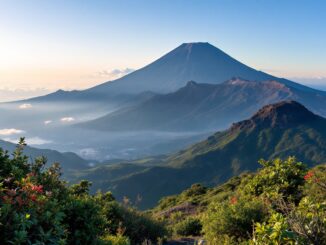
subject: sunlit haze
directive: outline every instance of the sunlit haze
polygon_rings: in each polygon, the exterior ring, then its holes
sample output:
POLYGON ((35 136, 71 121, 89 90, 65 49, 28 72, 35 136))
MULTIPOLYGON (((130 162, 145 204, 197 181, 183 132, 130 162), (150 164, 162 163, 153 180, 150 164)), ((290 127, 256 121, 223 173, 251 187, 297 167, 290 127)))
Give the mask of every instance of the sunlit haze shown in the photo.
POLYGON ((38 94, 46 93, 60 88, 67 89, 83 89, 124 75, 151 62, 184 42, 201 41, 209 42, 239 60, 255 68, 277 76, 285 77, 314 86, 324 86, 326 82, 326 28, 325 10, 326 5, 325 1, 289 1, 200 1, 126 1, 82 1, 0 0, 0 89, 23 89, 38 94))

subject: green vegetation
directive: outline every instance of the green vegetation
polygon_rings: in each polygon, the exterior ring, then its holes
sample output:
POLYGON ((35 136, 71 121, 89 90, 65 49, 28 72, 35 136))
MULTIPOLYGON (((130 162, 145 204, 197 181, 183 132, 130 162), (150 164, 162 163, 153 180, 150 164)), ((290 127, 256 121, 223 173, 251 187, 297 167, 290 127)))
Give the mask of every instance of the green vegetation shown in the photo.
POLYGON ((201 235, 202 225, 199 219, 198 218, 188 217, 188 218, 182 221, 175 225, 175 232, 177 235, 184 236, 197 236, 201 235))
POLYGON ((262 168, 254 174, 245 173, 237 177, 232 178, 224 184, 213 188, 206 188, 198 184, 194 185, 180 194, 163 198, 155 208, 151 210, 154 216, 166 223, 173 237, 188 236, 203 236, 211 244, 323 244, 326 240, 326 165, 320 165, 309 170, 292 156, 284 160, 278 159, 267 161, 260 160, 262 168), (191 228, 195 220, 197 228, 202 226, 201 230, 191 233, 191 228))
POLYGON ((310 169, 293 157, 259 162, 262 167, 255 173, 244 173, 230 179, 222 185, 210 188, 197 183, 177 195, 164 197, 156 207, 145 212, 141 212, 129 206, 129 201, 126 197, 123 204, 117 202, 111 192, 98 192, 94 195, 89 194, 91 183, 85 180, 70 186, 60 179, 60 168, 57 163, 45 169, 46 158, 41 157, 30 163, 23 153, 25 144, 22 138, 12 157, 6 151, 0 150, 0 244, 69 244, 120 245, 143 244, 161 244, 166 238, 203 238, 210 244, 280 245, 285 244, 323 244, 326 240, 326 165, 319 165, 310 169))
POLYGON ((92 244, 117 245, 140 244, 145 240, 150 240, 154 242, 159 238, 163 238, 166 233, 164 226, 159 222, 154 220, 148 215, 116 202, 111 193, 98 193, 94 195, 89 195, 89 189, 91 185, 88 181, 83 181, 70 187, 60 179, 60 168, 57 163, 46 169, 45 168, 46 159, 41 157, 30 163, 27 156, 23 156, 24 140, 22 139, 12 157, 6 151, 0 150, 0 236, 1 244, 92 244))
POLYGON ((200 183, 210 187, 225 182, 233 176, 237 176, 246 171, 256 171, 260 166, 257 161, 262 158, 268 160, 279 158, 285 159, 289 156, 294 155, 310 167, 326 162, 326 153, 325 149, 326 141, 326 119, 314 114, 301 105, 295 102, 282 102, 277 104, 264 107, 249 119, 236 123, 226 131, 216 133, 205 140, 164 159, 160 159, 161 166, 142 165, 133 163, 129 165, 119 165, 119 169, 101 167, 101 171, 95 168, 83 172, 82 178, 93 180, 95 186, 103 190, 113 190, 117 199, 122 200, 124 196, 128 196, 131 200, 136 200, 137 195, 142 196, 142 201, 137 206, 142 209, 153 208, 162 197, 178 193, 195 183, 200 183), (101 176, 109 176, 106 180, 101 176))
MULTIPOLYGON (((70 173, 74 173, 74 171, 80 171, 84 169, 88 168, 88 161, 80 157, 76 154, 71 152, 59 152, 54 150, 46 149, 40 149, 29 146, 25 146, 24 149, 24 154, 34 159, 35 158, 42 155, 42 156, 46 156, 48 161, 51 162, 59 162, 62 167, 64 172, 64 176, 66 179, 69 178, 70 173)), ((8 142, 0 139, 0 148, 5 149, 12 154, 15 150, 17 146, 13 143, 8 142)))

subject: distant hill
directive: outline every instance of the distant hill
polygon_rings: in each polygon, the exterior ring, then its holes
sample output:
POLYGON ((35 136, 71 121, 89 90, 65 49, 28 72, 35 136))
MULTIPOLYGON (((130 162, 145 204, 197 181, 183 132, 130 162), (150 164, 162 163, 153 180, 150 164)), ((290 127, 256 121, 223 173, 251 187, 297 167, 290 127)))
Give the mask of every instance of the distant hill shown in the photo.
POLYGON ((154 206, 161 197, 177 193, 195 183, 202 183, 206 185, 214 185, 225 181, 229 178, 242 172, 255 170, 259 166, 257 162, 260 158, 269 159, 277 157, 282 158, 293 155, 310 166, 326 162, 326 119, 314 114, 296 101, 286 101, 263 107, 249 119, 233 124, 228 130, 216 133, 205 140, 169 157, 158 166, 148 166, 133 172, 124 173, 120 170, 122 174, 111 181, 107 180, 98 184, 96 175, 86 174, 82 177, 86 179, 91 176, 90 180, 94 182, 94 189, 111 190, 120 199, 125 196, 135 201, 138 195, 142 196, 142 201, 139 205, 142 209, 154 206))
POLYGON ((157 95, 153 96, 141 103, 128 107, 123 108, 107 115, 91 121, 79 124, 79 126, 91 129, 107 131, 132 131, 136 130, 187 131, 197 130, 200 131, 215 130, 228 127, 232 122, 244 119, 251 115, 261 107, 268 104, 290 99, 299 101, 313 111, 322 115, 326 115, 326 95, 322 95, 316 92, 305 91, 286 85, 274 80, 258 82, 245 80, 240 78, 234 78, 221 84, 200 84, 193 81, 188 82, 186 86, 175 92, 163 95, 157 95))
MULTIPOLYGON (((28 146, 27 145, 24 149, 24 154, 29 157, 33 160, 37 157, 41 156, 45 156, 47 158, 48 162, 48 163, 46 167, 48 167, 53 163, 59 163, 62 168, 64 173, 68 175, 70 171, 82 170, 83 169, 88 168, 89 161, 86 160, 80 157, 76 154, 71 152, 61 152, 53 150, 47 149, 41 149, 28 146)), ((0 148, 7 150, 11 153, 16 149, 16 144, 11 143, 3 140, 0 140, 0 148)))

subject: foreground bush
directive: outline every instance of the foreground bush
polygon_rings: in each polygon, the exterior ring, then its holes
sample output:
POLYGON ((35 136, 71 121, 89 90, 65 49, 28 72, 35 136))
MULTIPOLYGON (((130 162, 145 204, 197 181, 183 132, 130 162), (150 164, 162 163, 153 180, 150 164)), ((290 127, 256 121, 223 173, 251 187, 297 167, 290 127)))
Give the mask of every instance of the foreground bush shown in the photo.
POLYGON ((229 202, 217 203, 212 203, 207 211, 204 215, 203 220, 203 230, 206 236, 209 241, 218 241, 221 237, 225 236, 232 237, 242 240, 248 239, 252 233, 253 227, 254 222, 262 222, 267 215, 266 209, 263 203, 259 200, 238 200, 234 196, 229 202))
POLYGON ((153 220, 148 216, 130 208, 124 207, 116 202, 111 193, 99 193, 94 196, 89 195, 90 182, 85 181, 69 187, 60 178, 60 168, 57 163, 45 170, 46 158, 39 158, 33 163, 29 163, 27 157, 23 155, 24 140, 22 139, 11 159, 8 153, 0 149, 0 238, 1 244, 79 244, 83 245, 94 244, 124 245, 133 244, 139 244, 146 239, 154 241, 165 235, 165 230, 160 223, 153 220))
POLYGON ((129 245, 131 244, 129 238, 126 237, 121 235, 113 236, 115 235, 107 235, 101 238, 101 245, 129 245))
POLYGON ((302 195, 302 189, 305 182, 304 177, 307 171, 306 167, 303 163, 299 162, 298 163, 294 157, 290 157, 283 161, 281 159, 277 159, 270 161, 266 161, 262 160, 259 162, 263 167, 250 182, 247 186, 247 188, 252 195, 258 196, 263 194, 270 199, 277 199, 281 197, 288 199, 290 201, 294 201, 296 202, 301 199, 302 195))
POLYGON ((288 206, 289 204, 282 203, 280 207, 283 209, 284 214, 275 212, 266 223, 256 223, 253 237, 252 244, 323 244, 326 240, 326 204, 314 204, 306 198, 304 198, 298 207, 288 206))
POLYGON ((201 221, 199 219, 190 217, 180 222, 174 226, 175 233, 180 236, 197 236, 201 235, 202 227, 201 221))
POLYGON ((256 173, 254 177, 242 182, 242 183, 229 198, 228 201, 211 202, 207 211, 202 214, 203 231, 209 244, 272 244, 325 244, 326 238, 326 166, 322 165, 308 171, 306 166, 291 157, 285 160, 277 159, 270 161, 261 161, 263 168, 256 173))
POLYGON ((42 171, 45 163, 45 158, 40 158, 32 165, 28 163, 28 158, 22 154, 24 143, 22 140, 13 155, 12 160, 6 151, 0 150, 0 169, 2 170, 0 174, 0 237, 2 244, 64 244, 68 235, 64 223, 65 214, 63 211, 63 205, 60 201, 61 195, 69 191, 63 187, 59 177, 59 169, 57 165, 52 166, 46 171, 42 171))
POLYGON ((103 210, 102 214, 106 217, 107 221, 105 228, 110 234, 118 235, 119 233, 123 233, 124 236, 127 236, 132 244, 140 244, 145 240, 149 240, 153 242, 156 242, 158 238, 162 238, 166 235, 166 231, 163 225, 157 221, 153 220, 149 215, 142 213, 130 207, 125 207, 118 203, 114 201, 106 202, 100 201, 102 204, 103 210))

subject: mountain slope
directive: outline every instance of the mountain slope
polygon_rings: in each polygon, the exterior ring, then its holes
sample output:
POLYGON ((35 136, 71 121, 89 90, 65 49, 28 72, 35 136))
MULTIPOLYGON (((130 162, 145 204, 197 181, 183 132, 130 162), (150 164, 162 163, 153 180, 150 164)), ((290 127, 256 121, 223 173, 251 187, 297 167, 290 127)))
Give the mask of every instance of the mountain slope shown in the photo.
MULTIPOLYGON (((47 149, 41 149, 28 146, 27 145, 24 149, 24 154, 29 157, 33 160, 37 157, 41 156, 45 156, 47 158, 48 162, 49 165, 56 162, 60 163, 60 164, 65 174, 66 172, 68 173, 73 170, 73 171, 78 170, 78 171, 84 169, 88 167, 89 161, 86 160, 80 157, 76 154, 71 152, 63 152, 63 153, 58 151, 47 149)), ((6 141, 0 140, 0 148, 8 150, 11 154, 16 148, 16 145, 12 143, 6 141)))
MULTIPOLYGON (((326 119, 312 113, 299 103, 292 101, 286 101, 264 107, 249 119, 234 124, 228 130, 214 134, 206 140, 199 143, 166 159, 166 164, 160 166, 148 167, 143 170, 127 175, 101 185, 101 190, 111 189, 118 198, 127 196, 136 201, 137 195, 142 196, 141 208, 147 208, 152 206, 163 196, 175 194, 197 182, 208 185, 212 185, 223 182, 232 176, 247 170, 251 171, 258 168, 258 160, 262 158, 267 159, 294 155, 307 164, 312 166, 326 161, 326 119)), ((96 183, 96 178, 91 180, 96 183)))
MULTIPOLYGON (((313 92, 318 91, 285 79, 275 77, 247 66, 233 58, 219 49, 208 43, 199 42, 197 43, 185 43, 179 46, 148 65, 125 76, 116 80, 103 83, 94 87, 80 91, 73 91, 69 92, 60 90, 54 93, 45 96, 34 98, 28 101, 81 101, 97 101, 95 100, 108 101, 111 103, 119 103, 125 101, 132 94, 137 94, 148 91, 159 93, 167 93, 175 91, 186 85, 187 81, 197 81, 198 83, 219 84, 234 77, 241 77, 248 80, 257 81, 275 80, 281 83, 300 90, 313 92)), ((325 93, 320 90, 319 93, 325 93)))
POLYGON ((260 71, 258 71, 241 63, 219 49, 208 43, 197 42, 199 43, 185 43, 176 48, 152 63, 132 73, 112 82, 104 83, 88 90, 90 91, 124 93, 138 93, 146 90, 161 93, 173 92, 185 85, 187 81, 193 80, 199 83, 219 84, 234 77, 241 77, 248 80, 257 81, 261 81, 275 79, 282 83, 307 89, 299 85, 284 79, 279 79, 260 71))
POLYGON ((291 99, 299 101, 315 112, 326 116, 326 97, 317 93, 303 91, 272 80, 259 82, 250 81, 238 78, 234 78, 221 84, 201 84, 191 81, 184 87, 175 92, 163 95, 157 95, 137 105, 121 109, 100 118, 79 125, 91 129, 114 131, 153 130, 166 130, 170 131, 191 130, 214 130, 225 128, 235 121, 241 120, 251 115, 261 107, 268 104, 291 99))

